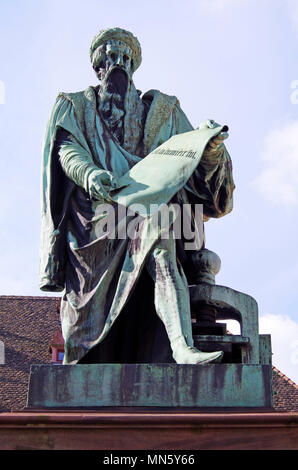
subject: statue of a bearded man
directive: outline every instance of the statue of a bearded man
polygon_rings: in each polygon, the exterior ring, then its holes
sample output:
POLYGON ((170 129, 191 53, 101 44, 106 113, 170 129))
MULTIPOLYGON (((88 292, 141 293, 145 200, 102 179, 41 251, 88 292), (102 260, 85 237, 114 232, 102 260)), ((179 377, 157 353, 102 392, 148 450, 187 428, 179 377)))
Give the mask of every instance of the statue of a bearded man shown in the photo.
MULTIPOLYGON (((143 218, 138 237, 111 237, 106 234, 99 236, 96 228, 100 217, 98 209, 101 204, 109 204, 119 215, 116 229, 131 220, 131 215, 120 215, 119 207, 110 195, 118 186, 119 178, 170 137, 193 130, 176 97, 152 89, 143 95, 135 87, 131 76, 141 63, 141 47, 136 37, 119 27, 100 31, 91 44, 90 57, 100 85, 75 93, 59 93, 48 125, 44 148, 43 164, 41 270, 40 288, 45 291, 63 291, 61 306, 62 331, 65 342, 64 364, 87 363, 131 363, 176 362, 182 364, 198 364, 221 360, 222 351, 204 353, 194 347, 191 326, 191 318, 187 271, 190 265, 189 253, 184 249, 183 240, 177 240, 173 234, 164 240, 158 233, 153 238, 144 236, 151 222, 150 216, 143 218)), ((186 184, 173 198, 179 204, 203 204, 205 221, 212 217, 220 217, 231 211, 234 185, 230 158, 223 143, 226 134, 222 133, 210 140, 197 167, 186 184)), ((201 240, 196 249, 202 248, 205 240, 201 240)))

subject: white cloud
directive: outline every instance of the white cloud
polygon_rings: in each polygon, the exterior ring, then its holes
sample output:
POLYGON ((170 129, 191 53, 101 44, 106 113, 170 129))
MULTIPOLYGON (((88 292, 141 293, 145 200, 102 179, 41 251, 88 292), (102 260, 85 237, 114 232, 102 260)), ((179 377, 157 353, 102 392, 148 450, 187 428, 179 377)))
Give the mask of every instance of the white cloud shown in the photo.
POLYGON ((279 315, 267 314, 260 317, 259 321, 260 325, 260 333, 264 333, 271 334, 272 347, 273 355, 272 362, 281 372, 285 374, 297 384, 298 384, 298 323, 293 320, 287 315, 279 315))
MULTIPOLYGON (((260 334, 271 334, 272 351, 273 353, 272 361, 273 365, 297 384, 298 384, 298 323, 293 320, 287 315, 282 315, 266 314, 259 317, 259 330, 260 334)), ((240 334, 240 328, 239 323, 233 320, 230 320, 226 322, 227 324, 227 329, 234 334, 240 334)))
POLYGON ((285 125, 281 128, 272 130, 265 138, 261 152, 261 157, 265 164, 265 167, 261 174, 257 177, 253 183, 268 201, 276 205, 289 206, 297 205, 298 201, 298 121, 294 121, 285 125))

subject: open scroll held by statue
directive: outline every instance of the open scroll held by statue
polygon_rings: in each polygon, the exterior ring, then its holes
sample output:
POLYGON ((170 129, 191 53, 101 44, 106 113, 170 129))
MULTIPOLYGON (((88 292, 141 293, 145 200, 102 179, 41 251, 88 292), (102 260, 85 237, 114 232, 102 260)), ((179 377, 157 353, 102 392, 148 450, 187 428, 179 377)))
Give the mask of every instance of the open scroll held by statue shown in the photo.
MULTIPOLYGON (((118 27, 99 32, 92 42, 90 55, 93 67, 101 84, 76 93, 62 93, 58 96, 49 122, 45 139, 42 180, 42 228, 40 289, 47 291, 63 291, 61 306, 61 320, 65 346, 64 364, 99 362, 164 362, 166 348, 177 363, 198 364, 221 360, 221 351, 203 353, 193 347, 187 274, 190 254, 184 249, 184 239, 177 240, 170 225, 168 239, 162 239, 160 232, 153 227, 150 212, 144 211, 141 224, 136 225, 137 237, 111 237, 109 233, 98 235, 98 223, 103 219, 102 204, 112 207, 116 215, 115 235, 120 226, 131 224, 138 215, 125 214, 119 209, 137 203, 149 208, 151 204, 204 204, 204 220, 225 215, 232 210, 232 194, 234 187, 230 157, 223 143, 227 128, 208 121, 195 131, 182 110, 176 97, 152 90, 142 95, 134 86, 132 75, 141 62, 141 49, 138 40, 130 33, 118 27)), ((205 240, 200 240, 196 249, 202 248, 205 240)))
MULTIPOLYGON (((138 163, 127 173, 120 178, 118 184, 119 188, 125 188, 112 191, 111 198, 116 202, 129 207, 137 204, 143 206, 144 215, 152 214, 152 210, 156 210, 163 204, 167 204, 187 183, 189 179, 198 166, 208 142, 214 137, 228 130, 228 126, 221 126, 209 121, 210 128, 206 123, 200 128, 196 130, 174 136, 156 149, 138 163)), ((137 211, 141 213, 141 208, 137 211)))

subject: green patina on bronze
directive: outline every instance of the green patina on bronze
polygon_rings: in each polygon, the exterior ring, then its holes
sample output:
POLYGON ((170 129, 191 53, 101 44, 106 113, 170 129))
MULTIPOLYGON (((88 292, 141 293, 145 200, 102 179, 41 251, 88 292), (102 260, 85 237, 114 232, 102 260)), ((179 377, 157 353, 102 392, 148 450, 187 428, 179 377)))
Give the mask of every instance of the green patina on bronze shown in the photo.
MULTIPOLYGON (((133 202, 159 203, 204 204, 204 220, 223 216, 231 211, 234 185, 230 157, 223 143, 227 128, 208 120, 195 132, 180 106, 178 99, 153 89, 142 95, 135 87, 131 76, 141 61, 141 50, 138 40, 129 32, 115 28, 98 33, 92 44, 90 54, 93 67, 101 84, 76 93, 59 93, 47 129, 44 146, 42 170, 42 220, 40 288, 45 291, 63 292, 61 307, 62 330, 65 341, 65 364, 75 364, 82 360, 115 362, 114 350, 123 349, 116 358, 116 362, 160 362, 165 353, 161 347, 171 349, 176 362, 202 362, 218 358, 218 354, 201 354, 193 349, 187 275, 188 254, 183 247, 183 241, 177 246, 171 226, 169 240, 162 240, 160 231, 153 226, 150 214, 137 223, 141 237, 117 239, 98 236, 99 210, 103 203, 112 206, 119 216, 119 203, 129 205, 133 202), (151 290, 144 304, 154 303, 153 315, 149 322, 145 304, 136 308, 137 302, 151 290), (126 360, 129 348, 143 355, 138 361, 133 354, 126 360), (87 354, 95 351, 98 356, 92 359, 87 354)), ((134 220, 137 214, 118 218, 116 229, 134 220)), ((202 227, 193 219, 195 233, 203 233, 202 227)), ((196 249, 202 248, 205 239, 198 235, 196 249)))
POLYGON ((68 366, 35 365, 31 367, 29 392, 27 406, 32 407, 103 407, 132 406, 161 407, 203 407, 226 408, 245 407, 249 408, 260 407, 268 408, 272 406, 271 366, 262 364, 209 364, 205 366, 169 364, 88 364, 84 365, 68 366))

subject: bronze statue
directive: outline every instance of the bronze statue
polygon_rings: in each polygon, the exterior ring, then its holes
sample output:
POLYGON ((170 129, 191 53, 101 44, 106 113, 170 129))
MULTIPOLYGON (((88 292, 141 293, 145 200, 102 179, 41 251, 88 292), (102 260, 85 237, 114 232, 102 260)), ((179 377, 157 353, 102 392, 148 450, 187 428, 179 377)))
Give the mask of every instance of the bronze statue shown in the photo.
MULTIPOLYGON (((40 289, 47 291, 63 291, 61 306, 62 329, 65 342, 65 364, 89 362, 168 362, 197 364, 221 360, 222 352, 204 353, 193 347, 187 272, 191 267, 190 254, 183 246, 183 240, 176 240, 171 226, 168 239, 162 239, 158 231, 155 238, 144 236, 152 223, 151 217, 144 217, 138 225, 138 237, 98 236, 97 225, 104 214, 97 209, 103 204, 109 204, 117 215, 116 233, 120 227, 133 221, 135 216, 121 213, 112 193, 119 187, 119 179, 151 152, 174 135, 194 130, 176 99, 153 89, 142 95, 135 87, 132 77, 141 62, 141 48, 139 42, 131 33, 119 28, 101 31, 93 40, 90 51, 91 63, 101 84, 76 93, 59 93, 48 125, 44 148, 43 164, 41 270, 40 289)), ((185 185, 172 199, 178 204, 204 204, 204 220, 225 215, 232 210, 232 193, 234 188, 231 161, 223 142, 227 134, 222 132, 210 140, 197 167, 185 185)), ((204 240, 196 248, 202 248, 204 240)))

